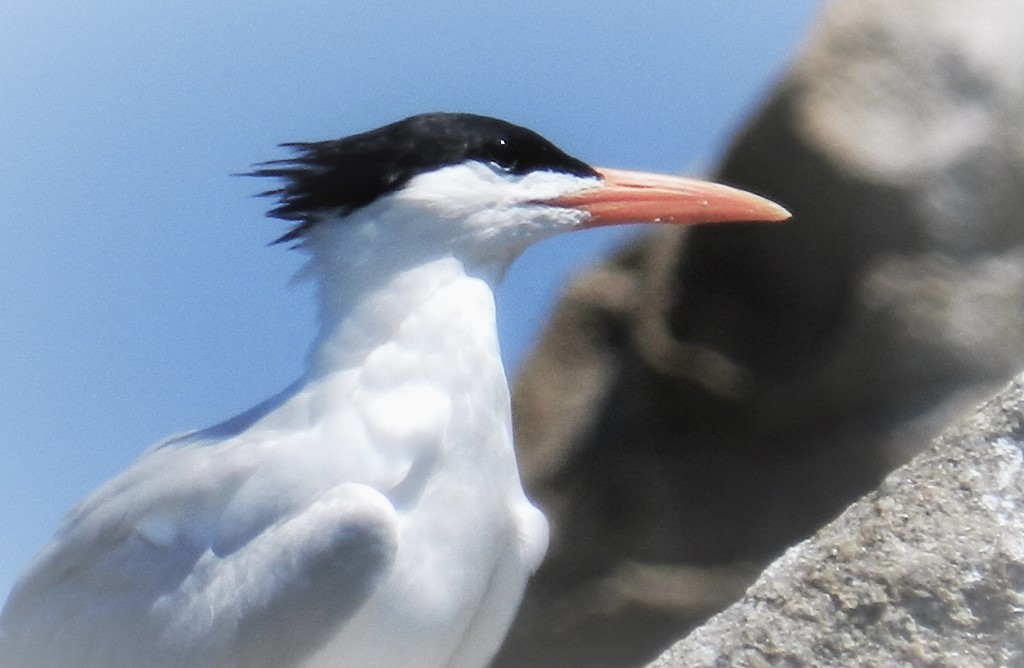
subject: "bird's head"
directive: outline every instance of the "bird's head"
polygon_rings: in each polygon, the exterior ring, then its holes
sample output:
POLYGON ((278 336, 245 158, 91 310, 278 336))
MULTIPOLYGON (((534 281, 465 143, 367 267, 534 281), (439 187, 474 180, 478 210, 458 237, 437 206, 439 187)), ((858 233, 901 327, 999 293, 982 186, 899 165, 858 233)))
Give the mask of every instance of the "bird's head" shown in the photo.
POLYGON ((293 157, 260 164, 252 175, 284 179, 282 187, 265 192, 280 201, 269 215, 296 223, 279 241, 310 247, 341 244, 349 256, 382 252, 419 258, 451 253, 467 264, 497 267, 499 273, 531 243, 559 232, 605 225, 648 222, 686 224, 733 221, 778 221, 790 217, 784 209, 761 197, 717 184, 671 176, 595 168, 571 156, 531 130, 501 120, 469 114, 435 113, 414 116, 367 132, 332 141, 284 144, 295 152, 293 157))

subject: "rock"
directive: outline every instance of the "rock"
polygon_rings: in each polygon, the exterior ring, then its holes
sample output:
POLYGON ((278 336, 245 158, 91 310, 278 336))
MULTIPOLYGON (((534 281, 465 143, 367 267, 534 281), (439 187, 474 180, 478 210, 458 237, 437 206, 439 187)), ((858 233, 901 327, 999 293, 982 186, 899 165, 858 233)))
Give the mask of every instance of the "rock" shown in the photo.
POLYGON ((519 454, 527 488, 552 521, 552 546, 495 666, 639 665, 737 597, 768 562, 834 517, 927 445, 934 436, 1024 367, 1024 32, 1024 3, 1019 0, 837 0, 828 5, 793 66, 738 137, 721 164, 718 177, 775 198, 795 213, 794 221, 778 226, 729 226, 660 231, 575 280, 514 389, 519 454))
POLYGON ((975 414, 942 434, 931 449, 887 477, 879 489, 860 500, 811 539, 791 548, 762 574, 742 598, 663 654, 650 668, 777 666, 960 666, 976 668, 1024 665, 1024 375, 1020 376, 975 414))

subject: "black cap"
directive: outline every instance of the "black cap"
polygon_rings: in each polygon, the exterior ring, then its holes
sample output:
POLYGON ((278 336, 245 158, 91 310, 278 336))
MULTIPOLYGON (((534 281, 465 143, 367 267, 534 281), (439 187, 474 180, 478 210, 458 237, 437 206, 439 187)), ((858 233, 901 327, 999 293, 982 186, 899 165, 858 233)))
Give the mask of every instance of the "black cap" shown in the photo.
POLYGON ((592 167, 570 156, 534 131, 495 118, 463 113, 429 113, 415 116, 363 133, 332 141, 282 144, 296 152, 294 157, 261 163, 249 175, 285 179, 284 186, 261 194, 279 197, 279 205, 267 215, 300 223, 276 242, 296 240, 312 225, 314 214, 329 212, 345 215, 403 187, 413 177, 442 167, 470 161, 480 162, 506 173, 520 175, 535 171, 553 171, 585 177, 598 176, 592 167))

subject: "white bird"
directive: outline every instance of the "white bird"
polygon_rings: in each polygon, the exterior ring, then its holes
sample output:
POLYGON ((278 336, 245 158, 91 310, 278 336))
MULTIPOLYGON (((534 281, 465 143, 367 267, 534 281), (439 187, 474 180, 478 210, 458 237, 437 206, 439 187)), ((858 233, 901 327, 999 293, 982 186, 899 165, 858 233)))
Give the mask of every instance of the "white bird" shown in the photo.
POLYGON ((290 144, 294 157, 260 164, 253 175, 284 179, 273 215, 297 223, 282 239, 309 253, 308 271, 318 286, 319 328, 304 374, 283 392, 224 423, 160 442, 82 502, 15 585, 0 617, 0 663, 7 668, 321 667, 485 666, 497 651, 518 606, 527 580, 546 552, 547 522, 523 493, 513 451, 509 393, 499 354, 493 292, 509 265, 528 245, 560 232, 627 222, 681 223, 784 220, 789 213, 765 199, 724 186, 669 176, 591 168, 528 129, 482 116, 438 113, 417 116, 337 141, 290 144))

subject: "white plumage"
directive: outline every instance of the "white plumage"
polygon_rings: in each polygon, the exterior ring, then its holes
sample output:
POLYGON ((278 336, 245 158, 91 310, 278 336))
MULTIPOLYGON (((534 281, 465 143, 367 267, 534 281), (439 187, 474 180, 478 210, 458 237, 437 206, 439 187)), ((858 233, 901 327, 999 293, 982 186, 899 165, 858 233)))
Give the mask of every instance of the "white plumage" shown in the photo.
POLYGON ((508 389, 499 357, 492 292, 512 260, 531 242, 588 224, 600 216, 578 198, 607 189, 601 174, 570 174, 544 168, 520 172, 471 157, 420 172, 359 208, 307 212, 300 242, 319 292, 320 326, 305 374, 281 394, 220 425, 163 441, 85 500, 18 581, 0 617, 0 663, 7 668, 126 668, 302 666, 417 667, 484 666, 497 650, 518 606, 527 578, 540 562, 547 546, 547 522, 522 491, 513 451, 508 389))

